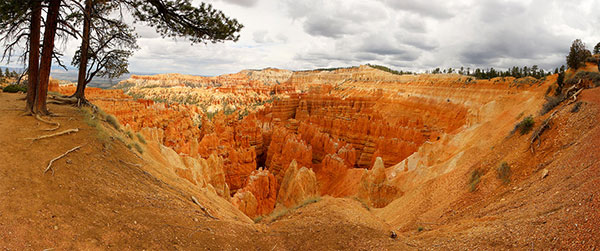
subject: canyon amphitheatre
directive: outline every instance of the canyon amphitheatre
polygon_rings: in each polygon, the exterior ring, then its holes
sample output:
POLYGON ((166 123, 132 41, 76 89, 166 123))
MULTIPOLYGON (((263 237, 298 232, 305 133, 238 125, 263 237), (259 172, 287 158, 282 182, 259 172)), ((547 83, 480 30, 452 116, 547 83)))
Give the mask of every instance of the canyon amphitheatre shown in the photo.
POLYGON ((84 93, 93 106, 75 107, 61 104, 61 96, 74 94, 76 85, 50 80, 48 108, 57 115, 40 120, 22 114, 25 94, 0 92, 0 134, 2 166, 0 172, 0 246, 8 250, 78 249, 225 250, 322 250, 341 249, 376 250, 453 249, 560 249, 591 250, 600 247, 600 93, 597 63, 587 62, 583 68, 566 70, 562 98, 550 107, 559 74, 538 77, 497 77, 485 79, 462 74, 397 74, 371 65, 302 71, 267 68, 210 77, 176 74, 134 75, 109 89, 88 87, 84 93))

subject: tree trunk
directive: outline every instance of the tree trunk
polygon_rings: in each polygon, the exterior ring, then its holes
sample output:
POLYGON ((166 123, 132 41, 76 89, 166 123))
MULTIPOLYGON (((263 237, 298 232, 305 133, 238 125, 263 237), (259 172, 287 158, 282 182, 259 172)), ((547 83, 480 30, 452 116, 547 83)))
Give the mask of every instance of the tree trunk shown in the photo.
POLYGON ((39 83, 39 58, 40 36, 41 14, 41 1, 34 0, 32 4, 32 14, 30 26, 29 47, 29 55, 28 78, 28 90, 26 98, 27 102, 26 108, 28 112, 33 112, 33 109, 35 101, 37 87, 39 83))
POLYGON ((78 82, 76 91, 74 95, 78 100, 85 100, 85 88, 87 83, 86 81, 86 77, 88 61, 88 55, 90 40, 91 13, 92 11, 92 0, 86 0, 85 2, 84 19, 82 39, 82 42, 80 50, 80 60, 78 76, 78 82))
POLYGON ((48 10, 46 21, 46 25, 44 33, 44 38, 43 42, 42 53, 39 72, 40 72, 39 84, 36 93, 34 111, 34 113, 39 114, 47 115, 48 111, 46 105, 47 93, 52 61, 52 55, 54 48, 55 37, 57 28, 57 21, 61 0, 50 0, 48 10))

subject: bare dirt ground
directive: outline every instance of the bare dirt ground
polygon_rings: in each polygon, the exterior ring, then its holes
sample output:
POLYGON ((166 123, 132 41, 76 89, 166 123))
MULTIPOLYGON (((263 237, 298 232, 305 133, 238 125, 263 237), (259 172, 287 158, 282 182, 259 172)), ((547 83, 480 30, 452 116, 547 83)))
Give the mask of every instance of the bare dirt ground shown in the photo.
POLYGON ((0 93, 0 250, 41 250, 45 249, 64 250, 147 249, 156 250, 240 250, 357 249, 383 249, 394 250, 407 248, 402 241, 391 239, 388 227, 371 215, 363 216, 366 210, 357 202, 352 200, 327 198, 282 216, 282 220, 267 224, 254 224, 225 219, 216 220, 206 216, 189 198, 193 193, 190 189, 166 183, 144 170, 144 163, 130 150, 117 140, 102 141, 98 139, 96 130, 84 123, 79 109, 68 106, 49 105, 49 109, 60 116, 51 119, 60 123, 61 127, 56 132, 78 127, 80 132, 36 141, 25 139, 53 133, 42 130, 53 126, 41 123, 31 116, 23 116, 24 101, 18 100, 25 95, 0 93), (79 145, 84 147, 53 163, 53 172, 43 173, 50 160, 79 145))

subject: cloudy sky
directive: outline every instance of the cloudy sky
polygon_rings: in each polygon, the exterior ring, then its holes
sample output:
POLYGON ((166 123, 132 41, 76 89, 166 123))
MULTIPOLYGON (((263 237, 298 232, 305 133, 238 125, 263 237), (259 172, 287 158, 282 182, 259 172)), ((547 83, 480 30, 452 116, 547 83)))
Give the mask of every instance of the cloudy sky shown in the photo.
MULTIPOLYGON (((208 0, 215 8, 236 19, 245 26, 237 43, 203 44, 191 46, 186 40, 163 39, 150 28, 138 26, 140 48, 130 60, 130 72, 159 73, 175 72, 199 75, 214 75, 237 72, 243 69, 254 69, 273 67, 295 70, 328 67, 350 66, 369 63, 386 65, 399 70, 423 71, 437 67, 485 67, 504 68, 516 65, 520 66, 536 64, 545 69, 552 69, 563 64, 571 42, 580 37, 590 50, 600 39, 600 16, 593 10, 600 10, 600 0, 507 0, 432 0, 428 1, 416 0, 208 0)), ((66 58, 70 59, 74 49, 67 49, 66 58)))

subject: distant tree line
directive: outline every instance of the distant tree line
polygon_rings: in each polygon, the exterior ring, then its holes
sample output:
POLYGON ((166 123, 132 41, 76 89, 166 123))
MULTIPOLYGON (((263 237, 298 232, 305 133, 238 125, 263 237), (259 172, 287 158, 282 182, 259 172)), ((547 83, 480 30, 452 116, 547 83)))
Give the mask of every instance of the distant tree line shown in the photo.
MULTIPOLYGON (((458 69, 449 68, 447 69, 443 69, 437 68, 425 73, 438 74, 449 74, 456 73, 456 74, 472 76, 479 79, 489 79, 497 77, 513 77, 517 78, 528 77, 532 77, 538 79, 540 79, 551 74, 551 72, 540 69, 538 65, 534 65, 530 67, 526 66, 522 67, 515 66, 504 71, 502 70, 497 70, 493 68, 483 69, 478 68, 472 69, 468 67, 466 68, 462 67, 458 69)), ((555 71, 555 73, 558 73, 558 67, 555 71)))
POLYGON ((369 66, 373 68, 387 72, 398 75, 402 75, 413 74, 415 73, 409 71, 405 71, 399 70, 401 71, 394 70, 388 67, 380 65, 370 64, 366 64, 369 66))
POLYGON ((21 75, 19 73, 13 70, 14 71, 9 71, 9 69, 7 68, 5 68, 4 72, 0 70, 0 78, 5 78, 3 77, 10 78, 17 78, 21 75))

